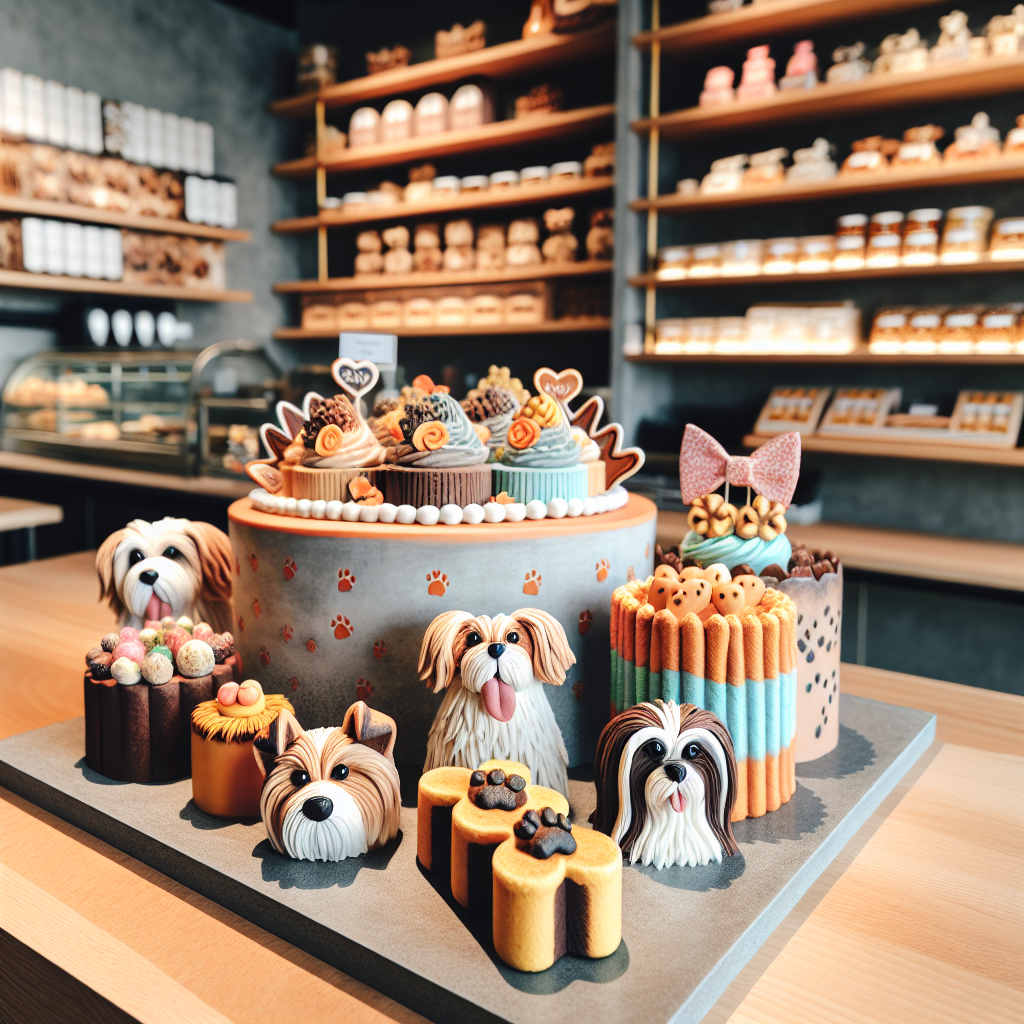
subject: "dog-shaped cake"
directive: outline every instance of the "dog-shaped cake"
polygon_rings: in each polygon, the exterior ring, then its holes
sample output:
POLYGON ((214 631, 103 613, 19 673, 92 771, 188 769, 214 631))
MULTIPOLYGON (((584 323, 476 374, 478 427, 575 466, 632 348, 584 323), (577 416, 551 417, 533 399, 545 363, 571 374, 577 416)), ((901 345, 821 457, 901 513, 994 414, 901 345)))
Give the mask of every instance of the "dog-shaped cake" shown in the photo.
POLYGON ((599 738, 595 763, 597 804, 591 820, 595 829, 612 837, 630 863, 640 863, 660 869, 674 865, 702 866, 739 852, 730 823, 736 790, 736 767, 733 745, 727 729, 712 713, 690 704, 658 701, 630 707, 607 723, 599 738))
POLYGON ((106 599, 122 625, 141 629, 145 621, 187 616, 197 622, 206 620, 217 633, 232 628, 231 604, 233 553, 229 539, 221 530, 207 523, 168 517, 152 523, 138 519, 110 535, 98 549, 95 562, 101 588, 101 599, 106 599))
POLYGON ((260 813, 275 851, 297 860, 336 861, 360 855, 384 845, 399 831, 400 811, 399 776, 392 757, 397 731, 393 720, 358 701, 347 710, 341 727, 304 729, 286 709, 253 742, 254 753, 264 778, 260 801, 260 813))
POLYGON ((527 764, 536 783, 567 795, 567 751, 553 713, 541 686, 545 683, 560 685, 575 660, 562 626, 547 612, 525 607, 508 615, 476 616, 464 611, 449 611, 435 618, 424 634, 419 663, 419 675, 436 693, 447 690, 430 730, 424 772, 446 766, 474 768, 491 759, 515 760, 527 764))

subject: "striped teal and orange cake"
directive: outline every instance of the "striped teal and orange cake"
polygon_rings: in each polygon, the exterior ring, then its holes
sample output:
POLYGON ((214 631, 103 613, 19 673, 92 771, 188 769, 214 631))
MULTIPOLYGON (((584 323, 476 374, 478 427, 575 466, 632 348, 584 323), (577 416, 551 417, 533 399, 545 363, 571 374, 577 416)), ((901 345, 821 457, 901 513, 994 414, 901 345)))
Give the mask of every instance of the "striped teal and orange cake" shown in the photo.
POLYGON ((613 592, 610 624, 612 714, 616 714, 638 703, 660 699, 693 704, 710 711, 726 724, 734 745, 737 767, 737 793, 732 820, 761 816, 789 801, 795 790, 796 674, 796 604, 778 589, 765 589, 756 605, 745 605, 735 613, 721 614, 713 606, 677 617, 669 607, 658 610, 647 600, 659 577, 622 585, 613 592))

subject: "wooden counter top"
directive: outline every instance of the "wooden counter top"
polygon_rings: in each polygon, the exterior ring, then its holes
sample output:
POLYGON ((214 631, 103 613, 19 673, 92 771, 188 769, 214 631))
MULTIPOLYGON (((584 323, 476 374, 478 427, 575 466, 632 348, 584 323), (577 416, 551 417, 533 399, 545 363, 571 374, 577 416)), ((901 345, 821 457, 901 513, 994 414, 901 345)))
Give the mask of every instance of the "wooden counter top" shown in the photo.
MULTIPOLYGON (((905 796, 891 798, 806 896, 705 1019, 736 1024, 841 1020, 854 1022, 1021 1021, 1024 1000, 1024 794, 1024 698, 850 665, 843 665, 843 691, 938 712, 938 742, 904 784, 905 796)), ((12 1021, 51 1019, 210 1022, 288 1021, 419 1022, 421 1017, 160 874, 8 792, 0 790, 0 961, 6 965, 2 1015, 12 1021)), ((113 623, 110 611, 98 603, 92 552, 0 569, 0 736, 81 715, 83 655, 113 623)))

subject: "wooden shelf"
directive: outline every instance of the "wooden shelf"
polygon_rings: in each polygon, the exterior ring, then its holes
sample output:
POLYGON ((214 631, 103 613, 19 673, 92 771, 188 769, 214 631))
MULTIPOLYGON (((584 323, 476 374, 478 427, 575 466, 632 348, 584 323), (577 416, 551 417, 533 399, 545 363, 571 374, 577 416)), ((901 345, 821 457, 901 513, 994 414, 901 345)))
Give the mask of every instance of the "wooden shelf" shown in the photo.
MULTIPOLYGON (((394 333, 400 337, 497 336, 531 334, 575 333, 608 331, 612 327, 610 318, 594 317, 548 321, 532 324, 510 324, 495 326, 470 325, 464 326, 442 326, 423 328, 397 328, 392 331, 378 328, 367 328, 369 332, 394 333)), ((337 338, 339 331, 326 331, 297 328, 279 328, 272 333, 275 340, 293 341, 337 338)))
POLYGON ((319 293, 343 291, 376 291, 408 288, 473 284, 490 284, 548 279, 554 277, 570 277, 611 273, 613 266, 611 261, 588 260, 574 263, 544 263, 492 271, 441 272, 419 273, 404 275, 368 275, 345 278, 332 278, 324 281, 308 280, 278 283, 274 287, 275 293, 319 293))
POLYGON ((665 194, 652 199, 636 199, 630 205, 634 211, 643 212, 653 209, 666 214, 686 214, 705 210, 785 202, 797 202, 879 192, 945 186, 1021 180, 1024 175, 1024 156, 1011 155, 1000 159, 975 163, 957 162, 926 170, 895 170, 884 173, 840 175, 828 181, 801 183, 787 183, 761 188, 746 188, 738 192, 710 195, 665 194))
POLYGON ((612 53, 615 43, 614 26, 605 25, 591 31, 574 34, 557 34, 499 44, 455 57, 431 60, 351 80, 328 87, 319 92, 292 97, 274 102, 268 107, 271 113, 279 117, 296 118, 313 116, 316 100, 321 98, 328 108, 359 105, 370 100, 420 90, 474 76, 497 79, 524 76, 548 67, 565 65, 612 53))
POLYGON ((969 63, 931 66, 922 72, 870 75, 858 82, 820 85, 815 89, 780 92, 768 99, 686 109, 633 122, 633 130, 643 135, 657 125, 662 141, 678 142, 747 127, 761 129, 818 118, 833 118, 936 101, 962 100, 1019 90, 1024 68, 1024 54, 969 63))
POLYGON ((610 175, 552 183, 545 185, 503 188, 463 194, 447 199, 440 198, 429 202, 401 202, 384 206, 363 205, 356 210, 322 210, 319 215, 282 220, 273 223, 272 231, 282 234, 309 233, 321 226, 332 228, 442 215, 459 212, 555 203, 587 198, 614 188, 614 180, 610 175))
POLYGON ((894 13, 934 4, 933 0, 785 0, 772 0, 772 2, 748 5, 736 10, 707 16, 668 26, 656 31, 645 31, 634 36, 633 43, 640 50, 648 50, 655 39, 661 43, 663 55, 675 57, 694 53, 712 46, 720 46, 753 38, 795 32, 805 33, 838 23, 894 13))
MULTIPOLYGON (((611 126, 615 110, 613 103, 560 112, 540 114, 494 122, 470 129, 450 131, 392 142, 341 150, 339 156, 322 164, 330 174, 388 166, 428 158, 432 159, 510 146, 530 144, 569 137, 611 126)), ((276 164, 272 172, 283 177, 302 178, 312 176, 318 167, 316 156, 276 164)))
POLYGON ((959 365, 999 365, 1024 366, 1024 353, 990 354, 986 353, 946 354, 884 354, 872 353, 865 343, 849 353, 831 354, 807 352, 775 353, 638 354, 625 357, 627 361, 638 363, 748 363, 817 364, 959 365))
POLYGON ((246 242, 251 240, 251 233, 245 230, 216 227, 176 219, 127 214, 81 206, 73 203, 34 199, 0 194, 0 212, 15 213, 31 216, 56 218, 130 229, 183 235, 213 240, 246 242))
POLYGON ((0 270, 0 287, 10 287, 37 290, 91 294, 116 295, 186 301, 213 302, 252 302, 252 293, 247 291, 216 291, 165 285, 133 285, 118 281, 78 278, 30 273, 22 271, 0 270))
MULTIPOLYGON (((1024 448, 1010 448, 972 447, 962 445, 876 439, 818 437, 805 435, 800 439, 803 451, 877 457, 883 457, 1009 466, 1024 469, 1024 448)), ((745 437, 743 443, 750 448, 757 448, 771 439, 752 434, 745 437)))
POLYGON ((636 287, 700 287, 721 285, 811 282, 826 280, 854 280, 878 278, 933 276, 999 272, 1013 273, 1024 270, 1024 260, 1012 260, 994 261, 984 257, 977 262, 961 264, 939 264, 928 266, 902 266, 886 268, 865 268, 853 270, 833 270, 811 273, 764 274, 674 279, 661 277, 660 272, 637 275, 629 278, 629 285, 636 287))
MULTIPOLYGON (((830 523, 820 523, 812 526, 790 525, 787 534, 791 541, 806 544, 810 549, 832 549, 847 568, 873 572, 1013 591, 1024 591, 1024 545, 830 523)), ((688 531, 685 513, 659 510, 657 521, 657 540, 662 544, 677 545, 688 531)))

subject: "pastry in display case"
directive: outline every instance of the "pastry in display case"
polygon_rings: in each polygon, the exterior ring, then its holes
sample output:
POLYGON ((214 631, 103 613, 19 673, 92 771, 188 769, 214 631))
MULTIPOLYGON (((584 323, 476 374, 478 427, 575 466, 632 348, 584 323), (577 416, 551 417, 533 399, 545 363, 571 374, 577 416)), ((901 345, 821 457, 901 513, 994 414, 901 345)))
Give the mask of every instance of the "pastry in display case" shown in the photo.
POLYGON ((52 351, 31 356, 11 374, 2 397, 3 445, 6 450, 47 457, 99 463, 153 471, 244 478, 244 464, 259 453, 258 427, 283 392, 281 373, 256 343, 245 341, 220 342, 199 352, 133 349, 52 351))

